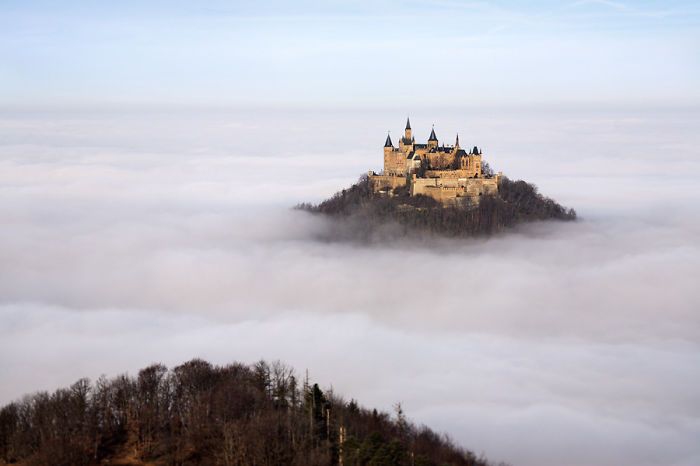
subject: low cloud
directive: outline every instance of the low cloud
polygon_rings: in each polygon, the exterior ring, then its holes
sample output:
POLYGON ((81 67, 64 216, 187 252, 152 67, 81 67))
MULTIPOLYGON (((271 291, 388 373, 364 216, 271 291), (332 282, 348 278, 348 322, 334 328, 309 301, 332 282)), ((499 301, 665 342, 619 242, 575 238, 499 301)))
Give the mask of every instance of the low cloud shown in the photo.
MULTIPOLYGON (((510 156, 529 132, 505 132, 489 161, 539 185, 544 193, 578 209, 583 219, 575 223, 533 224, 491 239, 395 241, 366 245, 318 240, 330 227, 328 220, 288 208, 299 200, 319 200, 378 162, 377 148, 321 149, 310 142, 321 129, 340 126, 346 117, 300 117, 295 128, 276 135, 294 141, 298 150, 280 153, 252 143, 246 135, 270 127, 278 117, 215 114, 199 120, 188 115, 161 122, 149 138, 143 118, 33 115, 4 116, 0 136, 0 219, 0 403, 36 389, 54 389, 79 377, 133 371, 155 360, 173 364, 197 356, 221 363, 233 360, 282 359, 365 404, 386 409, 401 400, 412 418, 448 432, 464 446, 516 465, 597 464, 697 464, 700 458, 696 440, 700 435, 700 323, 697 278, 700 274, 700 191, 693 181, 698 169, 689 144, 696 136, 677 130, 672 133, 677 153, 663 161, 668 175, 654 176, 652 149, 636 148, 635 157, 624 151, 637 136, 652 145, 664 138, 644 131, 656 121, 649 114, 591 119, 580 127, 588 140, 605 140, 608 166, 593 171, 582 159, 588 152, 554 158, 557 147, 566 155, 571 146, 555 136, 573 125, 571 119, 542 116, 528 127, 549 127, 533 143, 548 149, 528 156, 542 171, 510 156)), ((472 122, 480 134, 517 126, 506 115, 472 122)), ((352 119, 341 127, 356 125, 358 135, 366 128, 352 119)))

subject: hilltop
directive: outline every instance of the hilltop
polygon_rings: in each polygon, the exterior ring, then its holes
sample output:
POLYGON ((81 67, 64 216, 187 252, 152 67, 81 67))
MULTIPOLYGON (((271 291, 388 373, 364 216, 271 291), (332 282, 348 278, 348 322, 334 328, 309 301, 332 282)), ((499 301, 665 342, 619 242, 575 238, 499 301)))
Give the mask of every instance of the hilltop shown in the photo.
POLYGON ((389 235, 393 238, 427 233, 450 237, 462 237, 492 235, 526 222, 551 220, 566 221, 576 220, 576 211, 562 206, 553 200, 540 194, 535 186, 524 181, 512 181, 505 177, 500 177, 497 193, 482 196, 478 204, 460 204, 446 205, 424 195, 410 195, 406 187, 395 188, 389 193, 378 193, 373 189, 369 178, 365 175, 349 188, 316 205, 302 203, 296 207, 312 213, 326 215, 340 222, 339 227, 332 233, 340 238, 365 240, 389 235))
POLYGON ((452 237, 494 234, 524 222, 551 220, 575 220, 577 213, 540 194, 534 185, 520 180, 512 181, 501 173, 494 173, 483 157, 483 150, 476 146, 467 151, 461 147, 458 134, 453 145, 440 144, 433 126, 426 144, 417 143, 408 118, 403 135, 396 148, 388 134, 383 149, 383 170, 380 174, 370 171, 348 189, 344 189, 318 205, 300 204, 298 208, 314 213, 325 214, 344 221, 336 236, 348 239, 366 239, 375 237, 389 229, 392 238, 426 232, 452 237))

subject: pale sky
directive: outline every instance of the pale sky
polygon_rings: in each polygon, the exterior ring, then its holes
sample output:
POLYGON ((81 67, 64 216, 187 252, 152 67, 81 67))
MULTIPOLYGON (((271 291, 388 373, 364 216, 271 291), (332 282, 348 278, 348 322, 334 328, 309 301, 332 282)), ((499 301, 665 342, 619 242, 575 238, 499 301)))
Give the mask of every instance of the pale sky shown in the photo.
POLYGON ((102 2, 3 1, 0 9, 0 105, 58 106, 116 104, 272 105, 417 107, 422 105, 593 104, 697 105, 700 101, 700 4, 688 1, 614 1, 602 0, 511 2, 381 1, 366 2, 138 1, 102 2))

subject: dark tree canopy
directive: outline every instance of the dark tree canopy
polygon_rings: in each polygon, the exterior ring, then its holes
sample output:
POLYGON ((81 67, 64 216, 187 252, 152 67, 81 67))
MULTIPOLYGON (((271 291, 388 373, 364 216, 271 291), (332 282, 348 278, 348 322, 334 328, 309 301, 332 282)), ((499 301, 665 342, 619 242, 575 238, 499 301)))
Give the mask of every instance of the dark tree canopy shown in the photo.
POLYGON ((487 466, 489 462, 453 444, 447 437, 408 422, 399 406, 395 417, 359 406, 355 400, 348 402, 306 380, 300 384, 292 369, 280 363, 260 362, 251 366, 236 363, 218 367, 196 358, 170 370, 159 363, 141 370, 136 377, 120 376, 110 380, 101 377, 94 385, 84 378, 65 389, 34 394, 0 409, 0 464, 75 466, 108 464, 119 465, 333 466, 341 463, 347 466, 444 466, 487 466))
POLYGON ((364 239, 372 236, 379 230, 391 225, 393 235, 429 233, 452 237, 488 235, 500 232, 525 222, 552 220, 576 220, 576 211, 562 206, 553 200, 540 194, 535 186, 524 181, 512 181, 505 177, 500 179, 498 195, 484 195, 477 205, 463 204, 452 206, 444 206, 428 196, 410 196, 407 187, 396 188, 388 195, 374 193, 366 174, 356 183, 317 205, 303 204, 296 207, 310 212, 323 214, 346 221, 343 230, 352 232, 347 239, 364 239), (351 223, 352 229, 344 228, 351 223))

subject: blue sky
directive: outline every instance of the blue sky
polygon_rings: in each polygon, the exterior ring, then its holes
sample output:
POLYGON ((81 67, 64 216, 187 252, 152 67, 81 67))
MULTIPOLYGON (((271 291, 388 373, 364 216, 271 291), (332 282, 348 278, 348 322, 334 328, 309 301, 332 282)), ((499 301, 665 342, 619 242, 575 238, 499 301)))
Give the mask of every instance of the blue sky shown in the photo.
POLYGON ((604 104, 695 105, 700 102, 700 5, 688 1, 642 2, 594 0, 516 2, 380 1, 368 2, 244 2, 200 1, 46 2, 3 1, 0 8, 0 105, 172 104, 225 105, 393 106, 547 104, 604 104))

